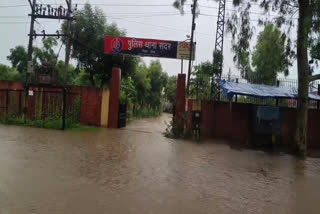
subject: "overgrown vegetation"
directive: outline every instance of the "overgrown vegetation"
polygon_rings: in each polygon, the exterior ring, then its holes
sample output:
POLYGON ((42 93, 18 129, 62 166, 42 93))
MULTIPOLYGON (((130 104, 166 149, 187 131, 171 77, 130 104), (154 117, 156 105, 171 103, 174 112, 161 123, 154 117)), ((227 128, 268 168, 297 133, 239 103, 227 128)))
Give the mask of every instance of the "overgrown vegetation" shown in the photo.
POLYGON ((202 63, 198 64, 200 65, 195 66, 194 72, 192 74, 192 78, 191 80, 192 84, 190 88, 190 97, 194 99, 204 100, 208 99, 207 100, 211 99, 211 80, 214 71, 217 72, 216 64, 212 64, 211 62, 206 62, 202 63))
POLYGON ((137 66, 136 72, 122 80, 121 95, 121 99, 127 102, 129 112, 129 116, 134 117, 151 117, 158 116, 162 113, 164 106, 165 98, 169 96, 171 100, 174 95, 172 94, 172 89, 167 88, 167 86, 172 87, 171 85, 167 85, 168 81, 168 77, 167 73, 163 71, 162 67, 159 61, 155 60, 157 61, 152 61, 150 65, 146 66, 145 64, 141 63, 137 66))
POLYGON ((165 124, 167 125, 166 131, 165 129, 164 136, 165 136, 169 138, 180 138, 186 136, 186 133, 184 131, 184 127, 186 123, 186 118, 181 118, 181 117, 179 118, 172 118, 172 119, 169 123, 165 124))
POLYGON ((289 75, 289 66, 292 66, 292 58, 294 57, 294 53, 291 49, 291 39, 287 38, 286 34, 281 32, 279 28, 272 24, 267 24, 264 29, 259 35, 257 44, 254 51, 252 55, 252 61, 253 71, 248 74, 247 78, 255 83, 270 85, 276 85, 277 75, 282 72, 285 76, 289 75))

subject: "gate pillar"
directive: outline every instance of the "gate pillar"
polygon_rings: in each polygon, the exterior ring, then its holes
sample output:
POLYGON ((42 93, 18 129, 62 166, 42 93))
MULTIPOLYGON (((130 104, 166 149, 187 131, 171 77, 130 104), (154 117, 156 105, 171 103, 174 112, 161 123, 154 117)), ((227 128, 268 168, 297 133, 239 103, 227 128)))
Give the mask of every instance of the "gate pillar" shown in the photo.
POLYGON ((119 106, 120 99, 121 79, 121 69, 117 67, 113 67, 112 70, 111 86, 110 93, 109 108, 108 127, 111 128, 118 128, 118 124, 119 106))
POLYGON ((186 99, 186 74, 178 74, 177 84, 176 99, 176 100, 175 119, 179 119, 183 118, 185 113, 186 99))

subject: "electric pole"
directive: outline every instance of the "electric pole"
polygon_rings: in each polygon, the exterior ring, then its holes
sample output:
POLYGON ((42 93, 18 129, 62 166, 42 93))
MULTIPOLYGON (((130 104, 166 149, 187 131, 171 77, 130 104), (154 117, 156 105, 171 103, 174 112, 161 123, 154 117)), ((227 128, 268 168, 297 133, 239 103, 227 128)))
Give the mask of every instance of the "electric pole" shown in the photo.
MULTIPOLYGON (((72 0, 66 0, 67 5, 67 9, 60 5, 60 6, 55 8, 50 5, 36 4, 36 0, 32 0, 33 2, 32 4, 30 0, 28 0, 31 8, 31 20, 29 37, 28 52, 28 74, 33 72, 32 56, 33 50, 33 40, 37 37, 57 37, 58 39, 63 36, 67 37, 66 38, 66 51, 65 64, 64 83, 65 86, 67 74, 66 73, 69 65, 69 61, 71 45, 71 35, 70 31, 71 21, 74 19, 71 14, 75 11, 72 8, 72 0), (44 29, 41 33, 37 33, 34 29, 34 25, 35 19, 44 19, 67 20, 67 30, 66 34, 60 34, 57 29, 56 34, 47 34, 44 29)), ((75 10, 77 10, 77 6, 76 4, 75 10)))
POLYGON ((28 0, 29 3, 31 8, 31 21, 30 26, 29 41, 28 46, 27 61, 28 59, 27 66, 27 70, 25 80, 25 84, 24 89, 25 87, 24 103, 23 114, 24 122, 26 119, 25 115, 27 112, 28 101, 29 83, 28 85, 29 79, 29 74, 33 73, 33 61, 32 57, 33 51, 33 37, 32 35, 34 31, 35 14, 35 10, 36 0, 33 0, 31 3, 31 0, 28 0))
POLYGON ((65 127, 66 109, 66 102, 67 88, 66 90, 67 82, 67 76, 69 64, 71 48, 71 35, 70 31, 71 23, 71 19, 70 21, 72 10, 72 3, 71 5, 72 0, 66 0, 67 6, 68 6, 67 17, 67 30, 66 35, 67 33, 66 39, 66 43, 65 62, 65 68, 63 82, 63 116, 62 114, 63 120, 62 128, 64 131, 65 127))
POLYGON ((30 32, 29 36, 28 51, 28 61, 26 77, 25 84, 28 85, 28 80, 29 74, 33 72, 33 63, 32 59, 33 49, 33 37, 32 35, 34 31, 35 14, 35 10, 36 0, 33 0, 32 4, 31 1, 32 0, 29 0, 29 2, 31 9, 31 15, 30 32))
POLYGON ((64 77, 63 81, 64 87, 66 87, 67 81, 67 75, 69 64, 71 48, 71 13, 73 12, 72 9, 72 0, 66 0, 68 7, 67 18, 67 25, 66 40, 66 44, 65 61, 65 66, 64 77))
POLYGON ((191 5, 192 9, 192 22, 191 31, 190 46, 189 61, 188 70, 187 87, 187 95, 189 95, 190 78, 191 76, 191 63, 193 54, 194 46, 194 32, 196 27, 195 20, 196 16, 197 0, 194 0, 193 3, 193 5, 191 5))
MULTIPOLYGON (((66 109, 66 100, 67 90, 66 92, 67 74, 69 64, 71 45, 71 35, 70 30, 71 22, 73 19, 72 13, 75 11, 72 8, 72 0, 66 0, 67 5, 67 9, 60 5, 59 7, 53 7, 48 4, 36 4, 36 0, 32 0, 33 2, 32 4, 30 0, 28 0, 32 11, 30 15, 31 17, 30 31, 29 35, 28 54, 28 68, 26 76, 26 84, 25 88, 26 92, 25 99, 25 112, 27 112, 27 105, 28 93, 29 81, 28 83, 29 74, 33 72, 33 63, 32 59, 33 45, 33 41, 37 36, 45 38, 48 37, 57 37, 58 39, 62 36, 66 36, 66 48, 65 63, 65 67, 62 90, 63 100, 62 125, 62 129, 66 128, 65 127, 66 109), (35 19, 49 19, 62 20, 66 20, 67 24, 67 30, 66 34, 60 34, 59 30, 56 31, 56 34, 46 34, 45 30, 42 30, 42 33, 37 33, 34 29, 34 25, 35 19)), ((77 10, 77 6, 76 4, 75 10, 77 10)))

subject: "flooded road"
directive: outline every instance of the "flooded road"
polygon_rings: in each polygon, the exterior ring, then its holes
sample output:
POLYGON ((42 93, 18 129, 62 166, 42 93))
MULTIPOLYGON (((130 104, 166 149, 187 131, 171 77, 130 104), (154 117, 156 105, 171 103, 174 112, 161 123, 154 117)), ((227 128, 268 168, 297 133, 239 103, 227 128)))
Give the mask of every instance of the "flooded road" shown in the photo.
POLYGON ((320 213, 320 159, 308 159, 302 162, 289 155, 272 155, 257 151, 244 150, 240 151, 232 149, 227 145, 217 141, 206 141, 198 144, 183 140, 174 140, 163 137, 162 133, 166 127, 164 121, 169 120, 168 114, 156 119, 144 119, 131 122, 128 127, 122 130, 113 130, 101 129, 89 132, 71 131, 66 132, 22 127, 0 125, 0 214, 52 213, 125 213, 139 214, 150 213, 182 213, 186 214, 217 213, 320 213))

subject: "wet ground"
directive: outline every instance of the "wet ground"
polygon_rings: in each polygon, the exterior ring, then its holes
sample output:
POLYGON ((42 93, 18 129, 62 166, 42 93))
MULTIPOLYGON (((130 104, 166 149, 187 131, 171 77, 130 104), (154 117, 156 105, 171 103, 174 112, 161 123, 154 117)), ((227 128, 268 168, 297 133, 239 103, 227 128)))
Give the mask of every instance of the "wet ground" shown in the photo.
POLYGON ((185 214, 218 213, 320 213, 320 159, 309 159, 302 161, 288 155, 271 155, 263 152, 247 150, 233 150, 228 145, 217 141, 208 141, 198 144, 187 141, 167 139, 162 135, 168 115, 155 119, 145 119, 133 121, 128 127, 122 130, 109 130, 103 129, 88 132, 70 131, 66 132, 13 126, 0 126, 0 214, 50 213, 125 213, 141 214, 148 213, 181 213, 185 214))

